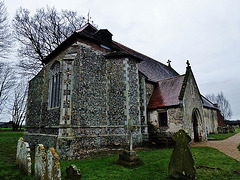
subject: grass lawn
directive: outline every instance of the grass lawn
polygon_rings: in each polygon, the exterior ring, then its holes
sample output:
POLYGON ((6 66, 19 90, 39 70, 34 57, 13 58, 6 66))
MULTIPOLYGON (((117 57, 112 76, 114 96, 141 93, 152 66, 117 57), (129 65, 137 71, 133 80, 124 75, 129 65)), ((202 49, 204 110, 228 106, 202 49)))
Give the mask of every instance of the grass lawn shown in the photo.
POLYGON ((240 128, 236 129, 237 130, 233 133, 219 134, 218 133, 216 134, 209 134, 208 137, 209 139, 209 137, 212 138, 214 139, 212 140, 223 140, 228 138, 238 133, 240 133, 240 128))
POLYGON ((20 136, 21 138, 23 134, 23 132, 16 132, 0 131, 0 174, 0 178, 1 180, 10 179, 14 179, 18 180, 25 179, 33 179, 35 178, 31 177, 30 178, 21 174, 21 172, 17 169, 16 164, 16 156, 17 142, 20 136))
POLYGON ((12 131, 12 128, 0 128, 0 131, 12 131))
MULTIPOLYGON (((116 155, 110 155, 105 157, 101 157, 89 160, 75 161, 61 161, 62 177, 65 177, 65 169, 71 164, 75 164, 81 171, 83 175, 83 179, 91 180, 94 179, 136 179, 140 180, 151 179, 170 179, 168 176, 168 168, 169 160, 173 149, 161 149, 159 150, 153 150, 142 152, 138 152, 138 154, 144 163, 143 165, 132 169, 123 167, 115 163, 118 156, 116 155)), ((240 179, 240 175, 236 175, 240 172, 240 163, 236 160, 229 157, 215 149, 206 147, 192 147, 191 149, 193 156, 195 160, 195 165, 197 168, 197 179, 234 179, 240 179)))
MULTIPOLYGON (((153 150, 138 152, 138 154, 144 163, 143 165, 132 169, 123 167, 116 164, 115 162, 118 156, 110 153, 107 155, 88 160, 74 161, 60 161, 63 180, 65 176, 65 169, 71 164, 75 164, 79 168, 80 168, 83 175, 83 180, 88 179, 132 179, 170 179, 168 176, 168 168, 169 160, 173 149, 163 149, 153 150)), ((195 165, 197 168, 197 179, 240 179, 240 163, 215 149, 206 147, 192 147, 191 150, 195 161, 195 165)), ((0 134, 0 179, 34 179, 33 175, 29 177, 23 175, 16 167, 15 163, 16 147, 18 138, 22 136, 24 132, 6 132, 2 131, 0 134)))

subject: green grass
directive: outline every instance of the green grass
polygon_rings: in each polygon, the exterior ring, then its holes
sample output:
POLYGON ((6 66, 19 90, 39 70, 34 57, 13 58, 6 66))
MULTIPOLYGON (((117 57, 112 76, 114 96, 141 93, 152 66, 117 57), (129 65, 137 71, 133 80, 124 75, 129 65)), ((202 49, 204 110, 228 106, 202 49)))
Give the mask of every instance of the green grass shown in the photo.
MULTIPOLYGON (((0 128, 0 131, 12 131, 12 128, 0 128)), ((24 128, 21 128, 21 131, 24 131, 24 128)))
MULTIPOLYGON (((135 168, 128 168, 120 166, 115 163, 119 155, 109 154, 92 159, 77 161, 60 161, 63 180, 66 175, 65 170, 70 164, 75 164, 79 168, 80 168, 83 175, 83 180, 91 179, 140 179, 170 179, 168 176, 168 166, 172 150, 173 149, 163 149, 153 150, 137 152, 144 163, 143 165, 135 168)), ((240 162, 227 156, 216 149, 205 147, 192 147, 191 150, 195 161, 195 165, 197 168, 197 179, 240 179, 239 172, 240 174, 240 162)), ((0 179, 34 179, 33 175, 29 177, 23 175, 17 168, 15 164, 16 147, 18 138, 22 136, 24 132, 4 132, 0 132, 0 179)))
POLYGON ((12 128, 0 128, 0 131, 12 131, 12 128))
POLYGON ((238 147, 238 148, 240 152, 240 143, 238 147))
POLYGON ((228 138, 238 133, 240 133, 240 128, 236 129, 237 130, 233 133, 219 134, 218 133, 216 134, 210 134, 209 133, 208 138, 212 138, 214 140, 223 140, 228 138))
MULTIPOLYGON (((168 168, 169 160, 173 149, 161 149, 159 150, 153 150, 142 152, 137 152, 144 164, 143 165, 135 168, 127 168, 116 164, 117 155, 111 155, 104 157, 100 157, 93 159, 89 160, 73 161, 61 161, 62 177, 66 177, 65 170, 69 165, 74 164, 80 169, 83 175, 83 179, 89 180, 100 179, 136 179, 140 180, 149 179, 170 179, 168 176, 168 168)), ((212 148, 206 147, 192 147, 191 149, 193 156, 195 160, 195 165, 197 168, 197 179, 240 179, 239 175, 232 173, 235 171, 240 173, 240 162, 234 159, 229 157, 217 150, 212 148)))
POLYGON ((0 134, 0 178, 1 180, 8 179, 14 179, 18 180, 25 179, 35 179, 32 177, 28 177, 23 175, 18 169, 15 162, 16 162, 16 156, 17 142, 20 136, 21 138, 23 134, 23 132, 15 132, 1 131, 0 134))

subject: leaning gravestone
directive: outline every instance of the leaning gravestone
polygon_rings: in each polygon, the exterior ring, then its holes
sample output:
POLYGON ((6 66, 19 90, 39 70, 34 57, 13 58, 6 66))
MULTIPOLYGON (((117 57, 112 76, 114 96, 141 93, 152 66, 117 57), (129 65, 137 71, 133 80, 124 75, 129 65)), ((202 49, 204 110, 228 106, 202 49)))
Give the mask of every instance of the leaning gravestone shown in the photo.
POLYGON ((196 170, 194 164, 194 159, 193 159, 191 151, 190 151, 188 143, 191 141, 191 137, 187 134, 185 130, 181 129, 173 136, 173 138, 176 143, 175 147, 171 156, 169 166, 169 176, 176 178, 183 179, 195 179, 196 174, 196 170))
POLYGON ((65 178, 65 180, 79 180, 83 177, 82 176, 80 169, 77 169, 76 165, 72 164, 74 165, 70 165, 70 166, 66 168, 66 174, 67 174, 65 178))
POLYGON ((30 175, 31 175, 31 164, 30 149, 29 145, 26 141, 25 143, 22 137, 18 140, 17 150, 16 159, 16 163, 17 165, 23 173, 30 175))

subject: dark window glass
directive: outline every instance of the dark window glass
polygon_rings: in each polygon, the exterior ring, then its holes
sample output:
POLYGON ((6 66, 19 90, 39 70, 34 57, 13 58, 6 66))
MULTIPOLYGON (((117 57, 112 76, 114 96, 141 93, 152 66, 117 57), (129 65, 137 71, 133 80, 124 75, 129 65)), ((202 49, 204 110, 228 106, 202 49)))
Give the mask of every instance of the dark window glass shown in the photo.
POLYGON ((49 107, 52 108, 59 107, 60 105, 60 84, 61 80, 60 63, 55 61, 50 70, 50 84, 49 101, 49 107))
POLYGON ((167 126, 168 125, 167 118, 167 112, 161 112, 163 113, 158 113, 159 126, 167 126))

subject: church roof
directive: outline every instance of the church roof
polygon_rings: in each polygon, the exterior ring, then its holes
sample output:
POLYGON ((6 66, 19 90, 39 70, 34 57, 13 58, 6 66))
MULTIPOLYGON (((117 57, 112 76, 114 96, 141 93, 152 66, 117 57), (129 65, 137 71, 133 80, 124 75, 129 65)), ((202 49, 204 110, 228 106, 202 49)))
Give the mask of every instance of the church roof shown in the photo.
POLYGON ((113 43, 123 50, 143 60, 139 63, 139 71, 143 74, 148 78, 148 80, 156 82, 159 80, 168 78, 176 76, 180 75, 174 70, 174 69, 164 64, 149 57, 138 52, 123 45, 117 42, 113 41, 113 43))
POLYGON ((95 28, 95 27, 88 23, 75 32, 61 44, 49 55, 43 60, 43 63, 47 64, 50 60, 58 55, 62 50, 67 48, 73 44, 78 38, 82 39, 86 39, 91 41, 95 43, 106 45, 108 47, 113 51, 111 52, 118 51, 123 51, 141 60, 139 64, 139 71, 147 77, 149 81, 152 81, 157 82, 158 80, 172 77, 180 75, 174 70, 174 69, 162 63, 151 58, 136 51, 117 42, 111 40, 111 44, 107 43, 108 44, 104 44, 104 41, 99 40, 99 36, 100 38, 104 37, 105 42, 109 42, 110 37, 111 39, 111 34, 108 30, 104 29, 105 30, 99 30, 95 28), (107 39, 103 36, 105 35, 108 36, 107 39), (101 31, 101 33, 98 32, 101 31))
POLYGON ((152 94, 152 95, 149 101, 148 108, 148 109, 152 109, 164 107, 179 105, 179 96, 182 88, 183 82, 185 75, 181 75, 176 77, 165 79, 158 81, 158 83, 152 94))
POLYGON ((207 108, 218 109, 212 102, 205 97, 201 95, 201 97, 203 101, 203 106, 207 108))

